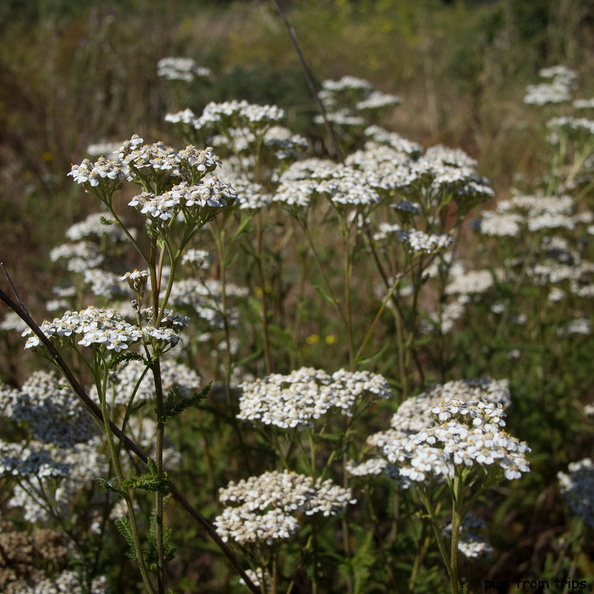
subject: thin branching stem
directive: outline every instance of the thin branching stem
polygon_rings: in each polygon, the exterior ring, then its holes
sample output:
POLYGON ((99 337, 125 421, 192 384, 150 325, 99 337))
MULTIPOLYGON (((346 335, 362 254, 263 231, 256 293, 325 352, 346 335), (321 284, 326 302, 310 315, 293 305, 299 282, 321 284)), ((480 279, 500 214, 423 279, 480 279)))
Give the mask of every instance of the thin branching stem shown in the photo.
MULTIPOLYGON (((142 449, 119 429, 103 412, 99 406, 94 402, 76 378, 63 358, 50 340, 42 331, 29 313, 12 299, 4 290, 0 289, 0 299, 13 311, 18 315, 39 339, 47 350, 49 354, 85 407, 100 427, 105 431, 105 425, 109 425, 109 429, 123 444, 125 448, 131 452, 146 465, 148 465, 148 457, 142 449)), ((260 594, 260 589, 254 584, 240 564, 232 551, 219 535, 213 525, 193 507, 173 482, 169 482, 169 491, 173 497, 184 509, 206 532, 213 540, 227 559, 230 564, 241 577, 252 592, 256 594, 260 594)))

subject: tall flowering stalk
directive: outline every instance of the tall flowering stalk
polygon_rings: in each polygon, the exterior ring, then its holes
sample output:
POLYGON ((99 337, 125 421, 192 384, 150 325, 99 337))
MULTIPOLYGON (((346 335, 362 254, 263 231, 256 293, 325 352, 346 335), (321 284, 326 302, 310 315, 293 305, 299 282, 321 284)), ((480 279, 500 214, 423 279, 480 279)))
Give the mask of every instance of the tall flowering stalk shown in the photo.
POLYGON ((243 382, 238 419, 250 422, 272 446, 283 469, 240 481, 220 490, 219 499, 228 506, 214 522, 221 536, 237 545, 252 562, 253 575, 258 576, 263 592, 277 592, 282 582, 281 567, 283 542, 296 538, 303 525, 307 523, 309 532, 287 590, 292 591, 298 572, 308 567, 312 592, 320 592, 319 541, 329 518, 343 513, 348 505, 355 502, 349 487, 336 485, 328 475, 341 474, 342 453, 350 447, 353 434, 350 427, 377 398, 390 398, 391 390, 385 379, 377 374, 339 370, 331 375, 319 369, 302 368, 287 375, 272 374, 260 379, 243 382), (336 420, 338 438, 329 456, 324 459, 321 454, 327 449, 322 447, 331 432, 336 420))
POLYGON ((385 474, 393 478, 402 489, 414 489, 426 511, 449 579, 452 594, 458 594, 461 590, 458 561, 463 525, 473 505, 486 490, 505 479, 514 480, 530 470, 526 455, 530 450, 527 445, 505 431, 504 406, 510 403, 506 383, 485 379, 462 382, 450 382, 404 402, 392 419, 392 428, 367 438, 377 456, 360 464, 351 463, 348 468, 352 475, 361 477, 385 474), (442 508, 451 509, 451 524, 445 532, 442 523, 442 508))
MULTIPOLYGON (((62 352, 73 351, 91 372, 99 405, 100 427, 105 435, 112 464, 116 474, 116 482, 104 481, 105 486, 124 498, 130 516, 118 525, 133 549, 132 556, 138 561, 146 591, 166 592, 165 562, 173 554, 164 520, 164 497, 172 489, 164 465, 164 441, 166 421, 202 398, 206 391, 181 399, 175 392, 165 393, 161 357, 179 343, 179 332, 189 320, 168 310, 177 268, 189 243, 196 233, 221 212, 233 205, 237 198, 234 188, 211 175, 221 162, 212 149, 200 150, 190 146, 179 152, 160 143, 145 145, 140 137, 135 136, 120 147, 114 160, 101 157, 95 164, 88 160, 73 166, 70 175, 90 193, 95 195, 106 206, 107 216, 101 221, 106 225, 117 224, 136 249, 148 269, 126 273, 121 280, 127 281, 133 296, 132 306, 136 313, 135 323, 128 323, 116 310, 91 307, 81 311, 68 312, 50 322, 44 322, 38 332, 28 330, 27 348, 47 345, 47 339, 62 352), (121 439, 130 419, 137 407, 134 399, 146 374, 150 370, 153 380, 156 421, 155 459, 146 459, 150 474, 137 477, 128 477, 121 458, 121 439), (109 403, 110 377, 120 366, 139 360, 145 367, 132 390, 121 422, 122 431, 115 430, 116 412, 109 403), (128 203, 146 217, 147 245, 131 232, 114 206, 114 194, 123 187, 124 182, 133 182, 143 191, 128 203), (153 551, 142 546, 134 503, 135 488, 155 492, 153 551), (149 570, 154 567, 156 571, 156 586, 152 581, 149 570)), ((97 410, 92 408, 91 413, 97 416, 97 410)))

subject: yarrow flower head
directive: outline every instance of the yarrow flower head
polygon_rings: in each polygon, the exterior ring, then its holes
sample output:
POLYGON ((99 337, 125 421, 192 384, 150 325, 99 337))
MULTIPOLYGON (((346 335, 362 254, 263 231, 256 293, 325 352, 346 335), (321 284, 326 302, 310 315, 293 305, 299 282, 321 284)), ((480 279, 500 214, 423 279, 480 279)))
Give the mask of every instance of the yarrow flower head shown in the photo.
POLYGON ((210 146, 202 151, 191 145, 179 151, 160 142, 145 145, 142 138, 135 135, 120 146, 114 159, 110 160, 101 157, 94 165, 86 158, 81 165, 73 165, 70 175, 88 191, 94 193, 112 212, 112 197, 114 192, 121 187, 124 180, 134 182, 143 188, 143 192, 129 203, 148 216, 159 229, 163 230, 171 220, 182 214, 188 222, 204 224, 218 213, 221 208, 232 205, 237 198, 235 189, 215 177, 208 176, 223 164, 210 146))
POLYGON ((221 103, 212 102, 206 105, 201 116, 192 120, 192 126, 198 131, 212 132, 217 129, 248 128, 252 130, 265 129, 282 123, 286 117, 285 111, 274 105, 261 105, 249 104, 246 100, 240 101, 234 100, 221 103))
MULTIPOLYGON (((322 90, 317 94, 327 110, 327 116, 329 120, 340 125, 347 126, 351 125, 358 126, 363 126, 367 123, 365 117, 360 117, 360 112, 367 114, 398 106, 402 101, 399 97, 376 90, 369 81, 350 76, 345 76, 339 80, 323 80, 322 85, 322 90)), ((323 123, 322 119, 318 116, 315 123, 323 123)))
POLYGON ((99 159, 94 163, 88 159, 84 159, 80 165, 73 165, 68 175, 73 177, 75 182, 89 187, 94 188, 104 183, 108 189, 112 191, 121 187, 123 181, 128 180, 126 169, 122 167, 120 163, 100 156, 99 159))
POLYGON ((323 481, 292 472, 267 472, 260 476, 242 480, 237 483, 233 482, 219 491, 219 498, 222 503, 230 505, 213 522, 220 536, 226 541, 232 540, 239 544, 273 545, 278 542, 289 538, 300 529, 298 515, 312 516, 319 514, 326 517, 333 516, 343 512, 347 505, 355 503, 350 490, 336 485, 329 479, 323 481))
POLYGON ((69 387, 63 386, 56 374, 38 371, 33 373, 20 389, 7 392, 0 387, 0 400, 7 400, 4 407, 4 414, 16 422, 26 424, 32 438, 38 442, 54 444, 62 448, 72 447, 75 443, 86 442, 97 435, 97 428, 80 401, 69 387))
POLYGON ((340 370, 331 375, 323 371, 310 368, 302 368, 287 375, 275 374, 253 381, 245 382, 241 385, 243 392, 240 398, 240 408, 239 419, 254 421, 283 428, 301 428, 309 425, 331 410, 336 410, 345 416, 350 416, 356 403, 363 398, 389 398, 391 394, 390 387, 383 377, 366 371, 354 372, 340 370))
POLYGON ((382 473, 397 479, 405 487, 420 483, 427 484, 453 478, 459 469, 466 468, 490 473, 495 481, 503 476, 509 479, 518 478, 529 469, 525 454, 530 451, 526 444, 507 434, 503 429, 505 425, 503 406, 509 405, 509 394, 507 382, 485 379, 460 381, 436 386, 427 392, 404 402, 393 417, 391 429, 371 436, 367 441, 380 455, 361 464, 349 463, 349 472, 355 476, 372 475, 382 473))
MULTIPOLYGON (((66 230, 65 236, 69 241, 74 242, 90 239, 96 239, 105 238, 112 242, 119 242, 126 241, 127 237, 123 230, 111 220, 108 212, 100 212, 89 214, 85 220, 74 224, 66 230)), ((134 235, 134 228, 130 231, 134 235)))
MULTIPOLYGON (((458 542, 458 549, 465 557, 475 559, 481 558, 489 555, 493 552, 493 548, 488 542, 480 533, 487 531, 487 524, 483 519, 478 517, 473 514, 468 514, 463 520, 458 542)), ((443 532, 446 536, 450 535, 453 527, 450 523, 443 532)))
MULTIPOLYGON (((140 361, 129 361, 110 374, 106 395, 110 404, 128 406, 134 397, 135 402, 144 401, 153 401, 155 397, 155 388, 154 381, 150 374, 146 374, 146 365, 140 361)), ((174 389, 181 397, 187 397, 202 387, 202 380, 195 371, 182 364, 166 359, 161 363, 161 372, 163 389, 166 393, 174 389)), ((97 398, 97 390, 91 389, 90 394, 97 398)))
POLYGON ((54 262, 61 261, 65 263, 67 270, 76 273, 82 273, 89 269, 99 266, 104 260, 104 256, 101 252, 98 245, 89 241, 81 241, 77 242, 63 244, 51 250, 50 255, 50 259, 54 262))
POLYGON ((182 257, 182 264, 187 264, 201 270, 208 270, 214 261, 214 256, 205 250, 195 249, 188 249, 182 257))
POLYGON ((135 269, 134 271, 129 271, 119 278, 122 281, 126 281, 130 287, 135 293, 139 293, 143 291, 147 284, 150 275, 148 270, 140 270, 135 269))
POLYGON ((211 147, 201 150, 191 145, 180 151, 174 149, 159 141, 152 144, 143 144, 143 140, 134 135, 131 140, 122 144, 119 154, 119 158, 129 174, 129 179, 153 188, 157 191, 170 188, 178 183, 183 182, 194 184, 207 174, 213 172, 216 168, 222 166, 219 158, 211 147))
MULTIPOLYGON (((146 337, 151 338, 153 332, 159 330, 148 328, 142 329, 127 322, 113 309, 104 309, 91 306, 81 311, 68 311, 60 318, 56 318, 52 321, 44 321, 40 327, 43 333, 52 340, 77 340, 78 345, 97 348, 104 348, 109 351, 120 352, 128 349, 130 345, 138 342, 146 337)), ((41 340, 28 329, 22 334, 28 338, 24 348, 33 348, 41 345, 41 340)), ((177 342, 177 336, 173 335, 162 339, 173 344, 177 342)))
POLYGON ((578 222, 574 215, 574 204, 571 196, 548 196, 516 194, 509 199, 498 201, 495 211, 488 211, 483 213, 480 220, 474 225, 474 229, 484 235, 491 236, 518 236, 524 228, 533 231, 560 228, 573 229, 578 222))
POLYGON ((440 234, 429 234, 416 230, 402 230, 397 232, 398 240, 406 245, 405 246, 412 254, 432 254, 445 249, 452 243, 453 239, 452 235, 440 234))
POLYGON ((567 473, 559 472, 558 477, 561 492, 572 512, 577 516, 583 519, 585 523, 594 528, 594 464, 590 458, 586 458, 580 461, 569 464, 567 473))
POLYGON ((476 470, 487 471, 497 477, 500 472, 506 479, 516 479, 529 470, 525 454, 530 451, 527 445, 506 433, 500 428, 504 425, 502 408, 488 402, 474 401, 467 402, 452 400, 430 409, 437 424, 430 428, 404 439, 389 440, 382 448, 382 452, 389 462, 398 468, 398 477, 405 487, 413 484, 430 482, 434 480, 453 479, 458 469, 471 467, 476 470))
POLYGON ((187 223, 204 224, 213 218, 222 208, 233 205, 237 198, 237 195, 234 188, 215 177, 210 177, 203 180, 200 184, 190 186, 186 181, 159 195, 146 192, 135 197, 129 202, 129 206, 134 207, 144 214, 154 223, 162 224, 175 220, 180 213, 187 223))
POLYGON ((157 75, 169 80, 180 80, 184 82, 190 83, 196 78, 206 78, 210 76, 211 72, 209 68, 198 66, 194 59, 179 57, 166 57, 159 60, 157 64, 157 75))
POLYGON ((540 77, 548 80, 548 82, 534 85, 529 85, 524 99, 524 103, 539 106, 563 103, 570 101, 572 92, 576 85, 578 80, 578 76, 576 72, 563 65, 555 66, 541 69, 538 73, 540 77))

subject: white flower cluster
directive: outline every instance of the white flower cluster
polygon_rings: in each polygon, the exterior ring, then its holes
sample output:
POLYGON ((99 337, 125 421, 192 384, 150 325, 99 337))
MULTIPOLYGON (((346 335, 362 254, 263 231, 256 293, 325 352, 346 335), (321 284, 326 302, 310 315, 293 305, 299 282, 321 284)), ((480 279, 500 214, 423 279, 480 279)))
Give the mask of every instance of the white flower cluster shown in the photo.
POLYGON ((459 300, 452 301, 444 305, 441 311, 441 315, 436 314, 429 314, 428 319, 421 322, 421 331, 425 334, 430 334, 435 327, 440 335, 445 335, 451 332, 455 324, 464 314, 466 310, 466 303, 467 299, 462 298, 459 300))
POLYGON ((592 323, 590 319, 586 318, 575 318, 569 322, 564 326, 557 329, 557 336, 569 336, 579 334, 583 335, 588 336, 592 334, 592 323))
POLYGON ((83 273, 86 269, 95 268, 103 262, 104 257, 99 248, 96 244, 88 241, 81 241, 79 242, 63 244, 50 250, 50 260, 53 262, 64 261, 68 271, 76 273, 83 273))
POLYGON ((568 467, 568 473, 558 472, 558 478, 561 492, 573 513, 577 516, 583 519, 585 523, 594 528, 594 464, 590 458, 586 458, 581 461, 570 463, 568 467))
POLYGON ((520 213, 491 211, 484 211, 481 215, 481 219, 473 225, 473 229, 487 236, 506 237, 515 237, 519 235, 523 224, 525 223, 525 219, 520 213))
MULTIPOLYGON (((436 426, 436 421, 432 411, 453 401, 460 407, 460 403, 477 402, 489 403, 498 411, 509 406, 511 399, 507 380, 495 380, 491 378, 479 378, 470 380, 458 380, 436 385, 416 396, 409 398, 402 403, 392 418, 390 429, 370 436, 367 441, 380 455, 358 464, 351 461, 347 470, 354 476, 376 475, 382 473, 395 477, 399 476, 399 472, 383 453, 383 449, 391 443, 405 442, 414 435, 422 433, 436 426)), ((446 408, 444 415, 451 414, 451 409, 446 408)), ((501 411, 494 414, 501 415, 501 411)))
POLYGON ((390 471, 406 489, 416 483, 431 483, 435 480, 453 479, 461 468, 470 468, 500 474, 510 480, 520 478, 521 474, 529 471, 529 466, 525 456, 530 450, 526 444, 506 433, 502 428, 505 424, 503 408, 491 402, 480 400, 468 401, 452 399, 429 408, 434 420, 434 425, 417 433, 399 437, 393 433, 387 437, 379 447, 382 455, 392 466, 390 471))
POLYGON ((188 83, 192 82, 195 78, 206 78, 210 76, 211 72, 209 68, 198 66, 194 59, 179 57, 166 57, 159 60, 157 64, 157 75, 169 80, 180 80, 188 83))
MULTIPOLYGON (((180 308, 189 308, 198 315, 201 321, 213 328, 223 328, 223 289, 219 280, 211 279, 190 278, 192 279, 183 279, 174 283, 170 297, 170 303, 180 308)), ((248 294, 248 289, 229 282, 225 284, 225 292, 226 298, 245 298, 248 294)), ((236 308, 227 306, 225 313, 227 317, 227 324, 233 326, 237 323, 238 315, 236 308)))
POLYGON ((182 264, 188 264, 200 270, 209 270, 215 258, 206 250, 194 249, 188 249, 182 257, 182 264))
POLYGON ((418 158, 423 152, 423 147, 419 144, 409 140, 398 133, 388 131, 378 126, 373 125, 366 128, 365 135, 369 140, 365 148, 370 149, 378 145, 383 146, 387 146, 393 149, 399 153, 403 153, 413 158, 418 158))
POLYGON ((409 171, 404 164, 410 161, 407 156, 387 147, 379 147, 366 151, 359 151, 347 158, 345 166, 328 160, 310 159, 294 163, 285 170, 280 178, 280 185, 272 196, 273 201, 291 207, 308 207, 315 196, 324 196, 331 200, 333 204, 372 208, 395 190, 405 187, 409 178, 409 171))
MULTIPOLYGON (((41 579, 33 584, 29 583, 24 589, 19 590, 20 594, 84 594, 89 591, 87 584, 83 582, 78 572, 71 570, 64 570, 58 575, 41 579)), ((111 592, 105 575, 93 578, 90 589, 91 594, 108 594, 111 592)))
POLYGON ((27 327, 26 323, 14 312, 10 311, 5 315, 0 323, 0 331, 16 331, 22 333, 27 327))
POLYGON ((367 144, 365 150, 357 152, 347 158, 347 164, 365 172, 369 184, 375 189, 380 189, 393 196, 396 192, 408 198, 408 203, 419 202, 424 210, 438 206, 443 200, 451 197, 455 200, 459 211, 463 214, 478 204, 489 200, 495 195, 487 180, 477 175, 476 170, 477 162, 459 149, 453 149, 440 145, 433 146, 423 153, 420 147, 377 127, 371 127, 366 129, 375 141, 367 144))
POLYGON ((428 149, 417 161, 413 162, 411 169, 410 181, 403 190, 415 198, 420 190, 426 194, 425 199, 428 205, 437 205, 444 196, 450 195, 454 197, 459 209, 467 211, 477 204, 488 201, 493 197, 494 193, 487 180, 477 175, 475 171, 478 162, 459 149, 452 149, 439 144, 428 149))
POLYGON ((277 202, 288 208, 297 208, 304 209, 308 207, 315 195, 318 184, 315 180, 288 180, 280 184, 271 198, 273 202, 277 202))
POLYGON ((119 148, 121 143, 118 142, 102 141, 87 146, 86 152, 88 156, 94 157, 98 157, 103 156, 108 158, 112 158, 117 156, 117 152, 119 148))
MULTIPOLYGON (((330 112, 326 114, 326 119, 330 122, 338 126, 360 128, 366 124, 365 118, 361 116, 352 115, 348 109, 342 109, 334 112, 330 112)), ((318 125, 324 124, 324 118, 320 115, 316 115, 313 120, 318 125)))
POLYGON ((541 106, 549 104, 556 104, 570 102, 572 95, 572 88, 563 83, 558 83, 554 81, 550 83, 542 83, 528 86, 526 94, 524 98, 524 103, 534 105, 541 106))
POLYGON ((133 198, 128 204, 155 221, 162 221, 166 222, 176 218, 182 212, 187 220, 192 220, 199 213, 209 212, 213 214, 219 209, 232 205, 238 199, 234 188, 215 177, 205 178, 199 185, 190 185, 184 182, 161 194, 144 193, 133 198))
POLYGON ((563 65, 546 68, 539 71, 539 77, 549 80, 549 82, 532 85, 528 85, 526 94, 524 98, 524 103, 539 106, 563 103, 570 101, 573 89, 575 88, 578 78, 577 73, 563 65))
POLYGON ((367 143, 366 148, 354 152, 347 156, 344 163, 349 166, 365 173, 369 178, 374 180, 375 185, 380 188, 387 190, 397 189, 403 185, 407 179, 407 168, 410 163, 410 156, 404 152, 399 151, 389 146, 367 143))
MULTIPOLYGON (((196 131, 207 137, 210 144, 218 149, 226 150, 229 154, 242 158, 238 169, 244 176, 247 161, 253 169, 253 160, 256 153, 264 156, 265 160, 292 161, 300 159, 302 152, 309 147, 309 143, 304 137, 294 134, 287 128, 279 125, 286 117, 286 112, 274 105, 255 105, 242 101, 232 101, 228 102, 208 104, 199 118, 189 109, 173 114, 167 114, 165 120, 178 126, 185 133, 196 131)), ((228 165, 233 162, 228 160, 228 165)))
POLYGON ((402 230, 397 232, 397 237, 400 242, 405 244, 406 249, 415 254, 425 253, 426 254, 432 254, 445 249, 452 243, 453 239, 452 235, 442 234, 428 234, 422 231, 414 230, 402 230))
POLYGON ((301 158, 301 154, 309 148, 309 143, 307 139, 299 135, 295 135, 287 128, 280 126, 274 126, 266 131, 263 142, 266 147, 273 151, 277 159, 282 161, 289 160, 297 160, 301 158))
POLYGON ((400 225, 391 223, 381 222, 378 227, 378 231, 372 236, 375 241, 385 241, 389 239, 389 237, 401 231, 400 225))
POLYGON ((259 184, 254 183, 242 177, 236 177, 238 178, 233 178, 232 183, 237 192, 242 197, 239 206, 240 210, 256 211, 268 207, 272 201, 272 197, 264 191, 263 187, 259 184))
POLYGON ((101 157, 94 163, 86 159, 79 165, 73 165, 70 174, 77 183, 81 184, 88 190, 95 188, 101 190, 97 195, 104 201, 109 200, 113 192, 120 187, 123 181, 134 181, 145 187, 153 187, 160 192, 176 185, 185 183, 193 187, 207 174, 212 172, 221 165, 221 161, 211 147, 201 150, 189 145, 184 149, 178 151, 160 142, 146 144, 138 135, 133 135, 131 139, 122 143, 117 152, 117 157, 112 160, 101 157))
POLYGON ((76 443, 70 447, 51 447, 36 441, 21 444, 15 443, 0 443, 0 471, 2 475, 16 477, 27 486, 16 485, 8 502, 8 508, 22 508, 25 521, 34 523, 51 521, 52 517, 48 509, 48 504, 53 509, 53 513, 63 517, 68 515, 77 495, 83 487, 106 473, 108 468, 107 461, 99 452, 100 438, 96 437, 87 442, 76 443))
POLYGON ((35 371, 19 390, 13 390, 8 393, 0 388, 0 398, 7 401, 0 408, 4 408, 4 414, 17 423, 26 425, 32 438, 38 442, 55 444, 63 448, 71 447, 76 443, 88 441, 97 434, 97 427, 71 388, 62 385, 56 374, 42 371, 35 371))
MULTIPOLYGON (((142 401, 152 401, 155 397, 155 388, 153 374, 142 361, 130 361, 110 375, 107 398, 110 404, 127 406, 134 395, 135 402, 142 401)), ((185 365, 166 359, 161 362, 161 379, 164 392, 167 393, 171 390, 176 390, 180 396, 185 397, 200 389, 202 384, 201 379, 197 373, 185 365)), ((91 390, 91 395, 96 397, 96 390, 91 390)))
POLYGON ((374 90, 364 99, 356 103, 356 109, 360 111, 376 111, 382 109, 394 107, 401 104, 401 99, 394 95, 388 94, 374 90))
MULTIPOLYGON (((223 147, 230 150, 234 153, 246 153, 250 157, 255 150, 261 150, 262 145, 280 161, 291 160, 297 160, 301 157, 301 153, 309 147, 309 143, 304 137, 294 134, 287 128, 276 125, 264 130, 263 138, 255 133, 251 128, 237 128, 225 129, 223 133, 209 138, 209 142, 216 147, 223 147)), ((176 123, 176 118, 168 120, 176 123)))
POLYGON ((95 268, 91 268, 84 271, 83 282, 85 285, 89 285, 94 295, 106 297, 111 299, 119 297, 128 295, 128 288, 119 275, 103 270, 95 268))
POLYGON ((68 469, 67 465, 60 463, 53 459, 49 451, 44 449, 44 445, 38 442, 32 441, 28 443, 11 443, 0 441, 0 477, 18 477, 22 479, 28 479, 32 477, 40 479, 53 478, 62 478, 68 475, 68 469))
POLYGON ((578 76, 577 72, 561 64, 540 69, 538 75, 542 78, 563 81, 569 85, 575 85, 578 81, 578 76))
MULTIPOLYGON (((401 404, 391 420, 391 431, 403 436, 412 434, 433 426, 434 421, 430 413, 431 409, 443 402, 447 402, 451 400, 464 401, 484 400, 506 408, 512 403, 507 380, 495 380, 491 378, 478 378, 471 380, 456 380, 433 386, 417 396, 409 398, 401 404)), ((383 433, 372 436, 373 441, 381 440, 383 433)))
MULTIPOLYGON (((328 120, 339 125, 361 127, 366 125, 366 119, 357 114, 361 112, 375 112, 383 109, 395 107, 401 103, 401 99, 397 96, 380 92, 368 81, 350 76, 345 76, 339 80, 326 80, 322 82, 322 89, 317 95, 326 108, 328 120)), ((320 115, 313 120, 317 123, 324 123, 320 115)))
POLYGON ((73 225, 67 229, 65 235, 68 240, 75 242, 90 238, 94 239, 105 238, 110 242, 125 241, 127 236, 121 228, 115 224, 106 224, 102 221, 110 221, 110 215, 106 212, 99 212, 88 215, 86 219, 73 225))
POLYGON ((239 101, 233 100, 220 103, 210 102, 204 109, 200 117, 194 117, 190 123, 195 130, 208 132, 222 128, 228 129, 247 128, 254 130, 262 129, 281 124, 286 117, 285 111, 275 105, 263 105, 249 104, 246 100, 239 101))
POLYGON ((574 206, 573 199, 569 196, 536 196, 518 194, 507 200, 500 200, 495 210, 483 213, 475 228, 484 235, 501 237, 506 236, 517 237, 523 230, 536 231, 544 229, 574 229, 576 225, 582 222, 583 213, 574 214, 574 206))
POLYGON ((304 514, 308 516, 320 514, 325 517, 333 516, 343 512, 347 505, 355 503, 351 491, 335 484, 329 479, 322 481, 292 472, 267 472, 262 475, 231 483, 219 491, 219 500, 225 504, 231 504, 213 522, 220 536, 226 541, 231 540, 243 545, 253 543, 271 545, 290 537, 300 528, 296 515, 304 514))
POLYGON ((352 415, 352 410, 356 402, 366 397, 377 398, 389 398, 391 394, 390 386, 382 376, 365 371, 349 372, 342 369, 330 375, 323 371, 311 368, 302 368, 287 375, 274 374, 252 381, 244 382, 241 386, 243 392, 240 398, 238 419, 254 421, 283 428, 299 428, 310 425, 317 419, 329 412, 335 410, 346 416, 352 415))
MULTIPOLYGON (((272 591, 272 583, 269 575, 260 568, 256 571, 250 569, 246 569, 245 572, 255 586, 262 588, 264 592, 272 591)), ((246 585, 244 580, 240 578, 239 583, 242 585, 246 585)))
POLYGON ((142 144, 143 140, 135 135, 131 140, 124 143, 120 149, 119 157, 132 179, 143 179, 148 177, 158 179, 169 176, 173 180, 185 181, 191 184, 195 183, 206 174, 213 172, 216 168, 221 166, 221 161, 211 147, 201 150, 191 145, 179 151, 172 148, 159 141, 152 144, 142 144))
MULTIPOLYGON (((110 351, 120 352, 126 350, 130 345, 140 341, 163 343, 173 345, 177 344, 179 337, 169 328, 156 328, 149 326, 142 328, 129 324, 113 309, 105 309, 91 306, 81 311, 68 311, 60 318, 56 318, 52 321, 44 321, 40 327, 43 333, 50 338, 61 339, 70 339, 75 337, 82 336, 76 343, 82 346, 104 348, 110 351)), ((41 345, 41 340, 28 329, 22 334, 28 338, 24 348, 33 348, 41 345)))
POLYGON ((364 172, 353 169, 347 166, 342 166, 336 168, 331 178, 322 181, 316 186, 315 191, 320 194, 328 196, 331 201, 336 204, 360 206, 371 206, 380 202, 380 197, 377 191, 373 188, 364 172))
POLYGON ((552 144, 558 144, 562 136, 575 141, 591 142, 594 135, 594 120, 583 118, 578 118, 565 116, 553 118, 547 122, 547 127, 551 132, 547 140, 552 144))
POLYGON ((338 80, 324 80, 322 83, 322 90, 333 93, 340 92, 362 91, 366 93, 373 91, 374 87, 369 81, 352 76, 347 75, 338 80))
POLYGON ((128 174, 118 161, 112 160, 104 157, 101 157, 94 163, 85 158, 80 165, 73 165, 68 175, 73 177, 75 182, 81 184, 87 184, 92 187, 97 187, 102 183, 106 183, 110 189, 114 190, 120 186, 122 182, 128 179, 128 174))
POLYGON ((183 110, 175 113, 167 113, 164 119, 167 122, 174 124, 192 125, 192 123, 196 117, 195 113, 189 108, 183 110))
POLYGON ((467 271, 459 271, 448 284, 445 291, 447 295, 461 295, 466 296, 484 293, 494 286, 494 279, 498 278, 497 272, 490 270, 469 270, 467 271))
MULTIPOLYGON (((484 537, 478 533, 483 532, 488 528, 486 522, 473 514, 468 514, 463 520, 459 536, 458 549, 465 557, 473 559, 478 559, 489 555, 493 552, 493 548, 484 537)), ((448 537, 453 529, 451 524, 446 527, 444 532, 448 537)))
MULTIPOLYGON (((52 321, 44 321, 40 327, 44 334, 51 338, 69 338, 81 334, 83 338, 77 343, 85 346, 96 344, 105 345, 108 350, 114 350, 118 352, 127 348, 129 344, 139 341, 143 335, 140 329, 127 323, 113 310, 106 310, 91 306, 79 312, 68 311, 60 318, 56 318, 52 321)), ((24 348, 31 348, 41 345, 41 340, 28 329, 22 335, 29 337, 24 348)))
POLYGON ((572 105, 574 109, 579 109, 577 110, 584 109, 594 109, 594 98, 590 98, 592 99, 579 99, 574 101, 572 105))

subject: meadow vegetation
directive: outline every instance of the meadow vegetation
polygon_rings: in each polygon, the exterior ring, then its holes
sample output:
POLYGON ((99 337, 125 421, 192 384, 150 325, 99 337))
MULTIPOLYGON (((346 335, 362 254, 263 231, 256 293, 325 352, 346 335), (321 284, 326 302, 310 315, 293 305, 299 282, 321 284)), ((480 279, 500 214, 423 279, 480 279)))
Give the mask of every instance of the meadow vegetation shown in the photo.
POLYGON ((554 1, 329 0, 283 2, 318 92, 316 102, 275 2, 113 1, 91 8, 70 1, 9 1, 0 5, 0 260, 3 264, 0 286, 0 589, 4 592, 302 592, 397 593, 529 591, 586 592, 594 587, 593 393, 591 376, 594 237, 594 11, 586 0, 554 1))

